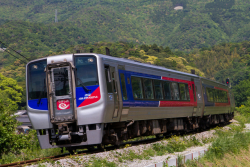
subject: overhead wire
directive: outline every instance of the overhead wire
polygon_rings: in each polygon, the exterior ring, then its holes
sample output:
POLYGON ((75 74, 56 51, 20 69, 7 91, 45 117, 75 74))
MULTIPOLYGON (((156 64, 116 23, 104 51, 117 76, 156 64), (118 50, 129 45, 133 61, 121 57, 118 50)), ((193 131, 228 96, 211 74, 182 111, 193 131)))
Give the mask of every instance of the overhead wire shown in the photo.
POLYGON ((17 57, 13 55, 13 54, 6 50, 3 52, 6 52, 13 56, 14 57, 21 61, 25 64, 28 62, 25 62, 17 57))
MULTIPOLYGON (((13 51, 18 54, 24 58, 29 61, 32 61, 26 57, 15 50, 10 47, 8 47, 5 43, 4 44, 1 40, 0 43, 4 45, 6 48, 7 50, 7 48, 13 51)), ((6 50, 5 49, 5 51, 6 51, 6 50)), ((9 53, 9 52, 8 51, 8 53, 9 53)), ((12 53, 12 55, 13 55, 13 54, 12 53)), ((20 59, 19 58, 19 60, 20 60, 20 59)), ((26 64, 26 63, 25 62, 25 64, 26 64)))

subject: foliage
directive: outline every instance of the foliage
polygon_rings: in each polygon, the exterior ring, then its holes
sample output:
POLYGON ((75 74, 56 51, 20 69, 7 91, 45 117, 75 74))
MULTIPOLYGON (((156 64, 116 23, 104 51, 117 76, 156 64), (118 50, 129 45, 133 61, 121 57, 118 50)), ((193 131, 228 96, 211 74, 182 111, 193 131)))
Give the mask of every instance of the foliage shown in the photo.
POLYGON ((250 117, 250 100, 248 97, 248 99, 245 103, 245 105, 242 104, 241 106, 235 108, 237 112, 238 111, 241 115, 244 115, 246 117, 250 117))
MULTIPOLYGON (((11 40, 20 36, 20 41, 25 41, 29 43, 30 39, 27 36, 27 32, 34 35, 34 39, 40 33, 45 35, 44 42, 48 44, 51 39, 54 44, 49 48, 57 47, 61 42, 69 45, 76 42, 84 43, 84 41, 93 42, 104 41, 113 42, 122 40, 142 44, 150 44, 155 43, 158 45, 168 46, 172 49, 177 49, 189 51, 194 48, 210 47, 223 42, 238 42, 250 39, 249 30, 249 25, 250 15, 249 10, 250 4, 243 0, 238 0, 237 3, 233 0, 216 0, 212 2, 205 0, 194 1, 188 0, 168 0, 164 1, 160 0, 153 1, 147 0, 139 0, 135 1, 129 0, 122 0, 118 1, 104 0, 103 1, 93 0, 80 1, 58 0, 51 1, 45 0, 31 2, 27 0, 18 1, 17 0, 2 2, 0 8, 0 24, 2 26, 11 24, 14 28, 7 36, 1 39, 6 41, 11 40), (55 8, 58 12, 58 23, 53 23, 55 19, 55 8), (183 6, 184 10, 173 10, 177 6, 183 6), (43 31, 37 33, 36 30, 42 27, 43 31), (46 40, 47 33, 51 36, 50 40, 46 40), (51 27, 51 29, 44 29, 43 26, 51 27), (24 31, 20 22, 24 22, 24 31), (27 23, 31 25, 27 30, 27 23), (68 34, 67 39, 62 36, 68 34), (19 31, 18 36, 14 31, 19 31), (56 42, 58 38, 63 39, 56 42), (58 36, 54 34, 62 34, 58 36)), ((37 46, 44 44, 38 40, 30 40, 37 46)), ((8 32, 9 28, 5 27, 8 32)))
POLYGON ((10 110, 14 111, 18 108, 17 103, 21 102, 22 91, 23 91, 22 87, 18 86, 16 81, 14 79, 5 77, 0 73, 0 95, 1 105, 4 106, 10 110))
POLYGON ((5 105, 5 104, 1 102, 3 101, 1 97, 0 102, 0 150, 0 159, 2 159, 3 154, 9 153, 16 154, 20 153, 21 149, 34 147, 35 143, 37 143, 37 139, 35 138, 34 137, 36 133, 35 131, 31 131, 28 135, 21 134, 17 134, 17 130, 16 129, 18 125, 20 125, 15 118, 15 116, 13 116, 14 112, 10 111, 5 105))
POLYGON ((237 85, 233 87, 233 90, 236 103, 237 106, 240 106, 244 104, 249 105, 249 102, 247 101, 250 96, 250 80, 244 80, 242 81, 237 85))

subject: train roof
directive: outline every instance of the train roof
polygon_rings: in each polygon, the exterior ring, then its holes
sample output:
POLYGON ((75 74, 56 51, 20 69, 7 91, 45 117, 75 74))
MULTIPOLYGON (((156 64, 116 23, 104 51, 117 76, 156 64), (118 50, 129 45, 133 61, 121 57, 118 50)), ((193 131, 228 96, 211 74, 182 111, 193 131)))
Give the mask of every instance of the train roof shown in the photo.
POLYGON ((188 73, 175 70, 170 69, 160 66, 157 65, 144 63, 137 61, 124 58, 120 58, 104 55, 100 54, 96 54, 99 56, 105 59, 108 59, 118 61, 125 63, 127 63, 141 66, 146 67, 157 69, 169 72, 177 73, 179 74, 186 75, 198 78, 200 76, 196 76, 198 75, 188 73))
POLYGON ((77 53, 73 54, 68 54, 56 55, 42 58, 30 61, 29 63, 41 60, 48 58, 56 57, 60 56, 64 56, 81 55, 96 55, 105 59, 113 60, 115 61, 119 61, 123 63, 127 63, 141 66, 146 67, 157 69, 169 72, 171 72, 179 74, 193 77, 198 78, 202 78, 200 79, 211 81, 224 86, 228 86, 227 85, 210 79, 206 78, 193 74, 188 73, 175 70, 169 69, 165 67, 152 64, 143 63, 138 61, 133 60, 125 58, 119 58, 106 55, 93 53, 77 53))

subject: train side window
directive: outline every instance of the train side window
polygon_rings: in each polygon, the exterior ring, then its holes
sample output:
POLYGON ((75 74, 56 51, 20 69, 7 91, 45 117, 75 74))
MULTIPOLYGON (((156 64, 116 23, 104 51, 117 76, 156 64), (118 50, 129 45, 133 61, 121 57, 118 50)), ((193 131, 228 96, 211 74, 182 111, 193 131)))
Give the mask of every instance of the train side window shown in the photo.
POLYGON ((194 98, 194 102, 196 102, 196 85, 195 87, 193 83, 192 85, 193 93, 194 98))
POLYGON ((168 82, 163 82, 164 94, 164 99, 168 100, 172 100, 171 91, 170 83, 168 82))
MULTIPOLYGON (((227 94, 228 94, 225 90, 224 93, 224 102, 228 103, 228 98, 227 94)), ((232 94, 232 96, 233 96, 233 95, 232 94)))
POLYGON ((142 83, 142 79, 137 77, 133 77, 132 75, 131 79, 132 89, 134 98, 137 99, 143 99, 142 83))
POLYGON ((214 96, 213 89, 211 88, 206 88, 207 97, 209 98, 207 98, 209 102, 214 102, 214 96))
POLYGON ((152 81, 151 79, 143 79, 144 83, 144 89, 145 95, 145 99, 154 99, 154 95, 152 81))
POLYGON ((183 100, 187 100, 186 92, 185 88, 185 84, 181 83, 179 83, 180 93, 180 99, 183 100))
POLYGON ((185 88, 186 92, 187 100, 190 101, 190 97, 189 90, 190 86, 189 88, 188 84, 185 84, 185 88))
POLYGON ((163 96, 162 83, 160 80, 154 80, 154 84, 155 94, 155 98, 158 99, 163 99, 163 96))
POLYGON ((120 73, 121 80, 121 84, 122 94, 123 100, 128 100, 127 96, 126 85, 125 81, 125 77, 123 73, 120 73))
POLYGON ((188 84, 180 83, 179 84, 180 94, 181 100, 190 100, 189 93, 189 89, 188 84))
POLYGON ((173 100, 180 100, 179 88, 177 83, 173 82, 172 82, 171 86, 172 84, 171 88, 172 88, 171 92, 173 93, 173 100))
POLYGON ((219 94, 219 90, 213 89, 214 97, 214 102, 219 102, 219 96, 218 98, 219 94))
POLYGON ((112 84, 110 79, 110 75, 109 68, 105 68, 105 73, 107 88, 107 92, 109 93, 113 93, 112 90, 112 84))

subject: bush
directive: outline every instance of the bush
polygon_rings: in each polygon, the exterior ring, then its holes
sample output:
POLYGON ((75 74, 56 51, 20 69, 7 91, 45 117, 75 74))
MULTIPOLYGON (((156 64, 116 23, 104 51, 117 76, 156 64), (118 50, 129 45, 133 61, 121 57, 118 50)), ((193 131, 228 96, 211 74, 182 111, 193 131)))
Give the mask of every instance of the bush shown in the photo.
POLYGON ((16 153, 20 153, 20 150, 24 148, 30 148, 35 146, 37 141, 38 140, 34 138, 36 132, 33 130, 30 131, 29 134, 17 134, 17 129, 16 129, 20 124, 16 119, 15 120, 16 116, 14 116, 14 112, 9 110, 2 105, 1 100, 0 101, 0 121, 1 119, 0 126, 0 160, 4 153, 10 153, 8 152, 16 153))
POLYGON ((234 108, 237 110, 235 111, 237 111, 241 114, 247 117, 250 117, 250 100, 248 97, 248 100, 243 104, 239 107, 234 108))

